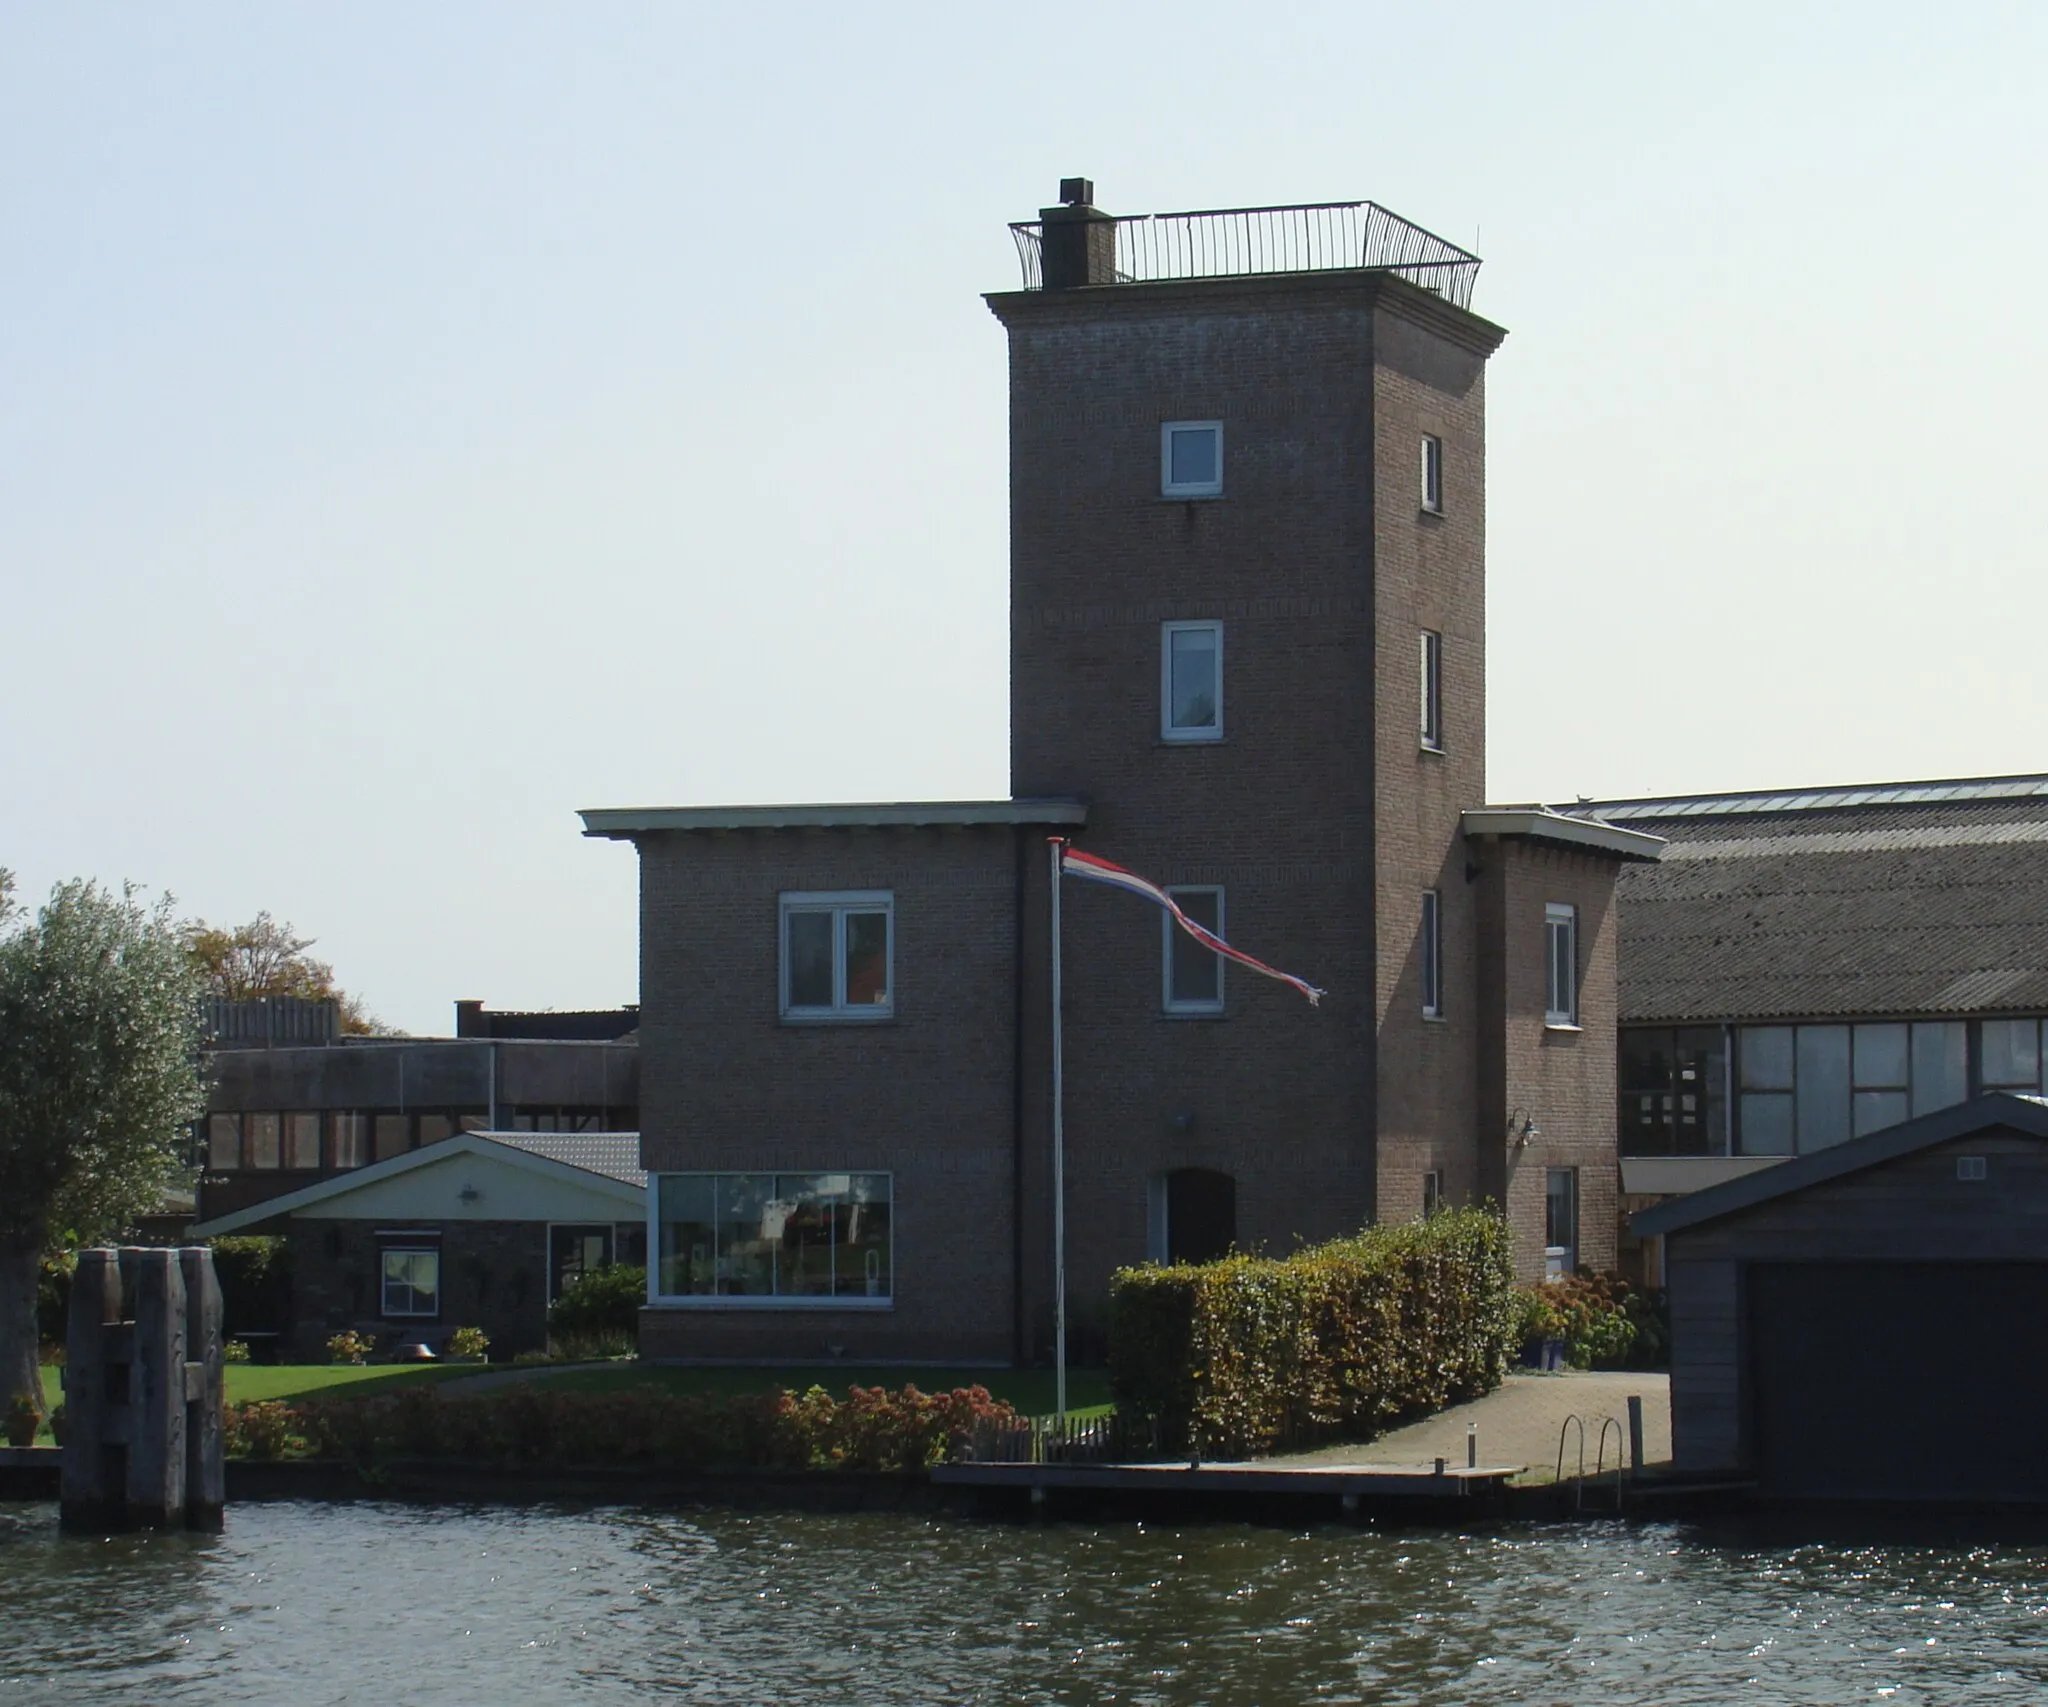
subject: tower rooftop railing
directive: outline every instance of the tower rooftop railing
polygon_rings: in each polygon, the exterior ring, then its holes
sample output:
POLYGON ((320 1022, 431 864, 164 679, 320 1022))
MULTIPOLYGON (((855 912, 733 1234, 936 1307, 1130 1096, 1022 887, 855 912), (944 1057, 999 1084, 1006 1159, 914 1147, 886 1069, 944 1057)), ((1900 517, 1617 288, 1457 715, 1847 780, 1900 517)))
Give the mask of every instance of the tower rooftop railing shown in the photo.
MULTIPOLYGON (((1481 258, 1369 200, 1126 216, 1092 215, 1092 223, 1113 226, 1115 284, 1355 270, 1392 272, 1469 310, 1481 258)), ((1026 291, 1045 289, 1044 221, 1012 223, 1026 291)))

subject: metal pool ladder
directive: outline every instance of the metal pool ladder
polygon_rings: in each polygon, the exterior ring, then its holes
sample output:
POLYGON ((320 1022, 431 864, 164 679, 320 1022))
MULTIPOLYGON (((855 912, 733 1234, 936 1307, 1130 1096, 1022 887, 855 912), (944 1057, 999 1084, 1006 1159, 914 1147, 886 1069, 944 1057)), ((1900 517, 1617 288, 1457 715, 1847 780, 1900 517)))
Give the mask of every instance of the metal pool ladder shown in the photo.
MULTIPOLYGON (((1616 1441, 1616 1460, 1612 1470, 1613 1511, 1622 1512, 1630 1460, 1626 1433, 1619 1420, 1609 1414, 1598 1418, 1596 1458, 1591 1480, 1597 1490, 1600 1485, 1600 1478, 1609 1473, 1605 1458, 1607 1438, 1611 1429, 1616 1441)), ((1573 1480, 1574 1510, 1584 1510, 1588 1480, 1584 1454, 1588 1419, 1576 1414, 1566 1416, 1561 1426, 1554 1481, 1562 1483, 1567 1442, 1575 1429, 1577 1434, 1576 1472, 1573 1480)))

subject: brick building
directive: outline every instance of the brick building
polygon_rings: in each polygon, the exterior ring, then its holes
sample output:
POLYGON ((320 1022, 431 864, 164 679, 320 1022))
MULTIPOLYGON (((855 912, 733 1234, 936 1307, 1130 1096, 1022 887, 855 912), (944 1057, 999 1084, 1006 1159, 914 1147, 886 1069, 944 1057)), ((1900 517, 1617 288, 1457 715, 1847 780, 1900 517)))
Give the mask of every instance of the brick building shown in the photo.
POLYGON ((1504 333, 1468 308, 1478 259, 1370 204, 1119 220, 1075 180, 1037 222, 1015 227, 1026 287, 988 299, 1008 336, 1011 368, 1011 792, 1008 802, 589 811, 586 833, 634 840, 642 856, 642 1157, 652 1183, 648 1356, 1037 1357, 1051 1319, 1049 836, 1061 836, 1169 886, 1189 913, 1248 951, 1327 988, 1320 1007, 1219 960, 1131 895, 1070 882, 1064 891, 1065 1191, 1072 1316, 1084 1347, 1114 1266, 1328 1237, 1449 1200, 1505 1203, 1524 1273, 1611 1263, 1614 1252, 1614 873, 1660 851, 1653 834, 1485 800, 1484 373, 1504 333))

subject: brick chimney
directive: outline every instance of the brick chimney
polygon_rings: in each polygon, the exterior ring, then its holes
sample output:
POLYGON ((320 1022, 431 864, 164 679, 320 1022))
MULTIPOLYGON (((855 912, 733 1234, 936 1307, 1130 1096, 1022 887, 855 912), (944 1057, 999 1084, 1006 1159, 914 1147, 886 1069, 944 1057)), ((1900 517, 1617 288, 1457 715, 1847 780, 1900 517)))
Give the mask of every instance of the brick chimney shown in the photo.
POLYGON ((1066 178, 1060 182, 1060 206, 1040 209, 1042 288, 1053 290, 1115 282, 1115 219, 1093 206, 1094 185, 1086 178, 1066 178))

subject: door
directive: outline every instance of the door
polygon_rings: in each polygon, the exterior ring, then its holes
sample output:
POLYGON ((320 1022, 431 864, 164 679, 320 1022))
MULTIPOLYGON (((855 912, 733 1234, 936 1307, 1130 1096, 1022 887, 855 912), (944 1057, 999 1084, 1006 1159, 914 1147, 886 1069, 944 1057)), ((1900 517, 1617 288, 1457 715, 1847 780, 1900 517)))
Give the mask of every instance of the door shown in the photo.
POLYGON ((1227 1254, 1235 1242, 1235 1185, 1232 1175, 1214 1170, 1187 1167, 1168 1174, 1166 1184, 1167 1260, 1172 1263, 1209 1261, 1227 1254))
POLYGON ((553 1301, 585 1274, 608 1265, 613 1261, 614 1229, 610 1224, 551 1224, 549 1230, 549 1303, 553 1301))
POLYGON ((2048 1400, 2048 1263, 1752 1265, 1747 1276, 1753 1458, 1762 1492, 1781 1498, 2048 1502, 2048 1464, 2034 1426, 2048 1400))

